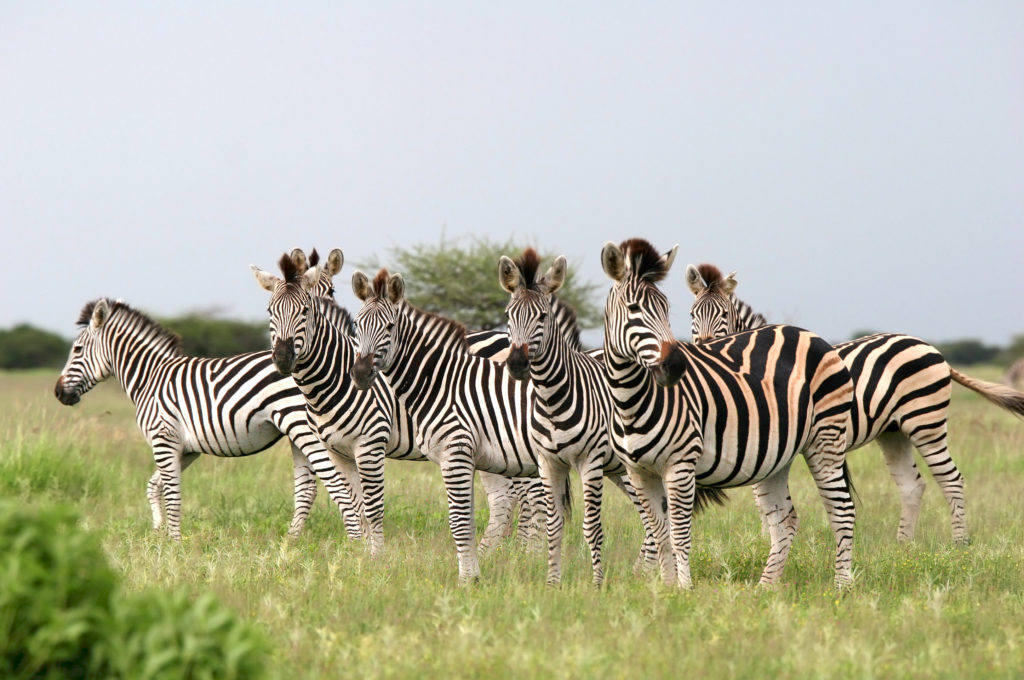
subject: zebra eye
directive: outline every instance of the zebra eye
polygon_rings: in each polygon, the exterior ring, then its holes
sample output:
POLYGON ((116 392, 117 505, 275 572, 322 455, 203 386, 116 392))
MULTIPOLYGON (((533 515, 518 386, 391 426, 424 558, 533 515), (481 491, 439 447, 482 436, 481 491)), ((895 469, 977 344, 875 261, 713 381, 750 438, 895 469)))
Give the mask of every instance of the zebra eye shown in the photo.
POLYGON ((548 316, 546 312, 541 312, 538 317, 538 320, 541 322, 545 321, 547 317, 548 316))
POLYGON ((629 312, 636 313, 640 312, 640 305, 636 302, 627 304, 627 309, 629 312))
POLYGON ((82 354, 83 350, 83 346, 80 344, 75 344, 72 349, 74 355, 78 355, 82 354))

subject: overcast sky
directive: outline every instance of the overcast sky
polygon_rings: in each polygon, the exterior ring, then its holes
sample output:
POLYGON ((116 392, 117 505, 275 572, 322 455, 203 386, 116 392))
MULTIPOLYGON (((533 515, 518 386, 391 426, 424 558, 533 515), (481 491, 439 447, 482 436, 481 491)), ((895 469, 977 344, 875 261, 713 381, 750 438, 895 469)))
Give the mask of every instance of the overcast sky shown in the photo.
POLYGON ((356 262, 387 258, 388 248, 476 234, 564 254, 583 278, 600 283, 600 305, 607 287, 598 259, 603 243, 644 236, 662 250, 679 243, 678 262, 666 282, 677 335, 688 339, 690 295, 682 278, 686 263, 708 261, 739 274, 738 294, 773 321, 796 323, 837 342, 863 328, 907 332, 937 341, 970 336, 1003 345, 1024 328, 1024 2, 637 2, 395 3, 130 2, 0 2, 0 220, 7 252, 1 271, 0 328, 26 321, 70 337, 82 303, 99 296, 119 297, 160 317, 213 308, 233 317, 263 321, 267 297, 248 272, 250 262, 271 270, 282 252, 294 246, 343 249, 347 262, 338 287, 341 304, 356 308, 348 283, 356 262))

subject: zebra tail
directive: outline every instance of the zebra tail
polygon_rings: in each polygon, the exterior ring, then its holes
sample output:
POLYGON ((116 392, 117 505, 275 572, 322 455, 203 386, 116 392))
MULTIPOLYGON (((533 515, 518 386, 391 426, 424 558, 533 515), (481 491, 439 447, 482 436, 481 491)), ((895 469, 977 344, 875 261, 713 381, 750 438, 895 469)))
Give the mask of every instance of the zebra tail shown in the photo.
POLYGON ((697 485, 695 493, 693 510, 694 514, 705 511, 712 504, 723 506, 728 499, 726 492, 722 489, 711 487, 705 487, 697 485))
POLYGON ((570 475, 566 475, 564 485, 564 511, 565 521, 567 522, 571 521, 573 509, 572 490, 570 480, 570 475))
POLYGON ((858 492, 854 485, 851 471, 845 459, 842 467, 843 479, 850 491, 851 499, 856 507, 860 500, 858 492))
POLYGON ((1005 385, 972 378, 961 373, 951 367, 950 372, 952 378, 958 383, 974 391, 992 403, 1020 417, 1024 417, 1024 393, 1005 385))

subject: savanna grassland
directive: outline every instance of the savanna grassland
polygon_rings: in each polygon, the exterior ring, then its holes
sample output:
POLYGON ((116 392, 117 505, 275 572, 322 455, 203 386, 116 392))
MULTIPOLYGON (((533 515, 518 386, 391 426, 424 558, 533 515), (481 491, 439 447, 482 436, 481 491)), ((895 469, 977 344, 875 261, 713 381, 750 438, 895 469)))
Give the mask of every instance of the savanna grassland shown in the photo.
MULTIPOLYGON (((580 531, 578 482, 575 518, 567 537, 563 587, 546 588, 544 552, 508 542, 481 559, 482 583, 460 588, 438 469, 427 463, 387 463, 385 556, 372 559, 363 545, 348 541, 322 489, 303 536, 294 542, 284 537, 291 514, 291 459, 286 443, 246 459, 227 460, 204 457, 183 474, 183 541, 179 544, 152 530, 144 485, 154 469, 151 454, 135 427, 132 406, 115 383, 102 384, 73 408, 61 406, 51 394, 56 372, 0 373, 0 496, 33 505, 61 502, 76 507, 86 528, 98 535, 128 592, 153 588, 184 588, 198 596, 209 591, 265 632, 273 646, 269 675, 290 680, 330 677, 622 677, 1019 678, 1024 672, 1024 423, 955 386, 950 425, 952 454, 966 477, 971 546, 953 547, 945 502, 930 478, 915 542, 900 545, 895 539, 900 501, 874 444, 849 455, 859 497, 854 561, 856 585, 841 595, 832 588, 833 539, 805 464, 794 464, 791 485, 801 524, 780 588, 765 590, 755 586, 768 549, 748 489, 733 490, 727 507, 715 508, 696 520, 693 547, 693 592, 666 590, 654 575, 637 577, 632 568, 643 535, 638 518, 618 491, 606 493, 606 586, 598 592, 590 584, 589 558, 580 531)), ((972 369, 969 374, 994 380, 997 372, 972 369)), ((486 508, 477 507, 478 530, 486 523, 486 508)))

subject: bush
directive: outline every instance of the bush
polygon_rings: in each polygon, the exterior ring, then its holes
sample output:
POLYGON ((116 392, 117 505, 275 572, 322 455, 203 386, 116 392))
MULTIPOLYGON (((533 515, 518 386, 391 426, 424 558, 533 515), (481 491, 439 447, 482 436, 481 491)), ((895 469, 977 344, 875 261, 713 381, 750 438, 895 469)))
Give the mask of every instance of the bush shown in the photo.
POLYGON ((8 501, 0 504, 0 602, 0 678, 91 678, 89 671, 93 650, 103 637, 117 578, 107 562, 97 539, 77 528, 75 514, 69 507, 53 506, 33 513, 8 501))
POLYGON ((264 350, 270 347, 268 326, 266 322, 252 323, 235 320, 219 319, 197 313, 176 318, 164 319, 160 321, 161 325, 180 336, 182 352, 187 356, 204 357, 223 357, 250 352, 264 350))
POLYGON ((247 679, 263 677, 267 643, 263 635, 208 594, 193 599, 185 592, 149 591, 127 597, 119 596, 117 575, 110 567, 97 539, 78 527, 75 512, 64 506, 51 506, 32 512, 8 500, 0 504, 0 678, 67 679, 100 677, 116 679, 225 678, 247 679))
POLYGON ((64 364, 68 354, 70 343, 59 335, 39 329, 28 324, 20 324, 10 329, 0 329, 0 369, 18 369, 44 367, 59 368, 64 364))

